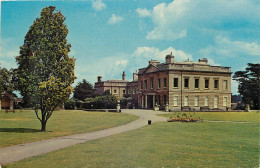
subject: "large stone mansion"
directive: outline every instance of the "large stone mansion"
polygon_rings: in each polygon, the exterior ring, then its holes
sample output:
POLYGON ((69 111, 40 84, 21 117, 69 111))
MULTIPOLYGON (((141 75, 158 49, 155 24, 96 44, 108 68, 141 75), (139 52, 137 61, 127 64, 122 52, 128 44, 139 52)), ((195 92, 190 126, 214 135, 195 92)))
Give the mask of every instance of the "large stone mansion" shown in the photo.
POLYGON ((143 108, 153 108, 156 106, 162 109, 167 106, 170 110, 176 111, 183 110, 197 111, 202 110, 227 110, 231 109, 231 67, 213 66, 209 65, 207 59, 199 59, 199 62, 185 61, 175 61, 174 56, 171 54, 166 56, 164 64, 154 60, 149 61, 148 67, 139 69, 138 73, 133 73, 133 81, 131 82, 125 80, 125 74, 123 71, 122 80, 114 80, 102 81, 100 75, 98 78, 98 82, 94 85, 100 95, 107 89, 110 93, 119 97, 131 97, 135 104, 134 107, 143 108))

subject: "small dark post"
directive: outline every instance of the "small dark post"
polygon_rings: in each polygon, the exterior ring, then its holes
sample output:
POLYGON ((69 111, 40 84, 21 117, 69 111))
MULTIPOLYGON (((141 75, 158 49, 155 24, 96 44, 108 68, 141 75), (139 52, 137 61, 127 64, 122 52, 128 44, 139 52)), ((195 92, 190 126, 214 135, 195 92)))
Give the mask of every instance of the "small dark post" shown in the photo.
POLYGON ((149 120, 148 121, 148 125, 151 125, 151 122, 153 121, 149 120))

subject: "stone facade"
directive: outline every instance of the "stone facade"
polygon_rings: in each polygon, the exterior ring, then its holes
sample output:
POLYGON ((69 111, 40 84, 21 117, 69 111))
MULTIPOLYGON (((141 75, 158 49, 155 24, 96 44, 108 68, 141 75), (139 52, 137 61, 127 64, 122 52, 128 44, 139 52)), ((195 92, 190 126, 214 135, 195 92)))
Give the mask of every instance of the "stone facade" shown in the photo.
POLYGON ((134 73, 133 76, 133 80, 132 82, 128 82, 126 87, 127 93, 125 97, 131 98, 131 101, 129 103, 131 104, 127 107, 136 108, 138 107, 138 78, 136 73, 134 73))
POLYGON ((131 107, 138 108, 155 108, 156 104, 161 109, 165 109, 165 106, 169 107, 169 110, 175 111, 186 110, 190 111, 211 110, 231 110, 231 67, 213 66, 209 65, 207 59, 199 59, 199 62, 187 61, 174 61, 174 56, 167 54, 165 63, 161 63, 155 60, 151 60, 146 68, 139 69, 138 73, 133 73, 133 81, 130 82, 125 79, 125 73, 122 74, 122 80, 111 80, 103 81, 101 76, 98 77, 98 82, 95 83, 96 92, 102 95, 107 89, 110 94, 114 95, 120 98, 127 97, 131 103, 131 107))
POLYGON ((142 108, 154 108, 157 103, 162 110, 168 104, 170 110, 176 111, 183 110, 195 111, 204 110, 226 110, 231 109, 231 67, 211 66, 207 63, 207 59, 200 59, 199 62, 185 61, 174 61, 174 56, 167 54, 165 63, 161 63, 155 60, 151 60, 146 68, 139 69, 138 76, 138 105, 142 108))
POLYGON ((111 94, 116 96, 117 97, 124 97, 126 94, 126 86, 128 82, 128 81, 124 80, 126 81, 120 80, 109 80, 107 81, 103 81, 95 83, 95 88, 97 93, 101 95, 106 91, 107 91, 111 94))
POLYGON ((113 80, 102 81, 102 77, 100 76, 98 76, 98 82, 95 83, 95 88, 97 93, 101 95, 107 90, 110 94, 114 95, 119 98, 123 98, 124 97, 129 98, 130 96, 131 100, 130 98, 129 100, 131 104, 130 106, 136 107, 138 104, 137 97, 138 99, 138 93, 137 95, 138 89, 138 77, 136 73, 133 74, 133 81, 129 82, 130 81, 125 80, 125 72, 123 72, 122 76, 122 80, 117 80, 119 79, 113 80))

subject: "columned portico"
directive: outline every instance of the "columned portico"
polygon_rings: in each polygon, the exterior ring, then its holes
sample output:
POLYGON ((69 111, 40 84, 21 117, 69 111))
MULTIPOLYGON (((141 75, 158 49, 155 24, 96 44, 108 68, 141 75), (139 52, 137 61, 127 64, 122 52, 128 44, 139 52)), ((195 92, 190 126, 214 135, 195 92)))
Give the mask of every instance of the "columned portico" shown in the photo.
POLYGON ((145 108, 149 107, 147 105, 147 95, 145 95, 145 108))
POLYGON ((144 108, 146 108, 151 109, 155 107, 156 93, 148 93, 150 94, 145 94, 144 97, 144 108))
POLYGON ((140 97, 141 102, 141 106, 143 109, 143 96, 140 97))
POLYGON ((153 95, 153 109, 155 106, 155 95, 153 95))

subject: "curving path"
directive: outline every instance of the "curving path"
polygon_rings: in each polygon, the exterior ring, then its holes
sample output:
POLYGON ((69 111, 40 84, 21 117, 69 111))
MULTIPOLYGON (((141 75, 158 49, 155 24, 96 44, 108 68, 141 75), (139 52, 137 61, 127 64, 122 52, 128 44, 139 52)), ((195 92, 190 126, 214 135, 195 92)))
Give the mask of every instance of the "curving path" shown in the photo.
POLYGON ((125 125, 119 126, 98 131, 73 135, 61 137, 45 140, 28 143, 22 144, 6 147, 0 148, 0 163, 1 165, 10 163, 31 157, 50 152, 71 146, 76 144, 85 142, 121 133, 137 129, 148 125, 148 120, 152 120, 152 124, 154 122, 166 121, 167 119, 163 117, 156 116, 156 114, 165 114, 165 112, 161 112, 150 110, 145 110, 135 109, 131 110, 127 109, 122 109, 122 113, 134 114, 133 115, 139 116, 139 119, 125 125))

